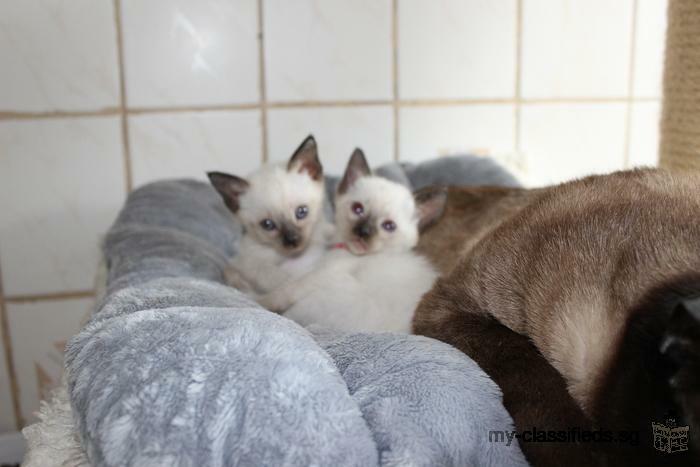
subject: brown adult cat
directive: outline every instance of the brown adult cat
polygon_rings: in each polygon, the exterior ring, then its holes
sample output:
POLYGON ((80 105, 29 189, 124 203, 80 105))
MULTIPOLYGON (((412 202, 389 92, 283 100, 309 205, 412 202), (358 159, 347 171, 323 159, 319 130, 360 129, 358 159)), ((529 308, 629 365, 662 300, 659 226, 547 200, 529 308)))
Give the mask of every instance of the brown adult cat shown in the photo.
MULTIPOLYGON (((690 424, 690 437, 700 435, 699 381, 700 315, 679 305, 680 299, 700 295, 700 179, 656 170, 639 170, 592 177, 545 189, 451 189, 445 217, 423 236, 419 248, 445 271, 450 270, 423 299, 414 318, 414 332, 451 342, 473 357, 503 387, 505 403, 520 430, 532 418, 534 423, 555 423, 557 419, 584 429, 587 417, 596 428, 639 431, 639 448, 624 450, 631 463, 690 462, 699 460, 696 452, 667 454, 653 450, 651 424, 674 414, 679 424, 690 424), (525 340, 489 321, 495 318, 511 330, 528 337, 547 361, 563 375, 563 382, 552 371, 525 340), (545 401, 539 403, 523 386, 533 383, 545 401), (582 413, 574 409, 561 390, 564 383, 582 413), (508 356, 490 349, 499 344, 510 346, 508 356), (475 325, 491 331, 489 338, 475 331, 475 325)), ((527 456, 536 464, 547 463, 531 454, 538 449, 523 445, 527 456)), ((607 451, 607 445, 590 443, 581 447, 607 451)), ((597 463, 612 459, 607 453, 597 463)))

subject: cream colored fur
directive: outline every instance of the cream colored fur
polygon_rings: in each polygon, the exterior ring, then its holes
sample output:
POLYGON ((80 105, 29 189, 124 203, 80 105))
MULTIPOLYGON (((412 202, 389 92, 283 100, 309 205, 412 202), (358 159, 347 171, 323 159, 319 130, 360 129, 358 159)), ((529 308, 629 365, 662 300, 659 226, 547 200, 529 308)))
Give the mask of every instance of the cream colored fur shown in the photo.
POLYGON ((345 331, 382 331, 409 332, 415 307, 424 293, 432 286, 437 274, 428 261, 413 251, 418 239, 418 226, 421 219, 411 192, 402 185, 377 177, 365 176, 359 178, 346 192, 337 196, 335 217, 337 239, 349 248, 330 251, 312 272, 259 298, 261 304, 275 311, 285 312, 285 316, 303 325, 318 324, 345 331), (374 233, 370 239, 359 239, 353 231, 353 227, 363 220, 373 223, 374 233), (360 202, 365 209, 361 216, 354 212, 351 206, 360 202), (396 227, 394 231, 388 231, 381 226, 388 220, 393 221, 396 227))

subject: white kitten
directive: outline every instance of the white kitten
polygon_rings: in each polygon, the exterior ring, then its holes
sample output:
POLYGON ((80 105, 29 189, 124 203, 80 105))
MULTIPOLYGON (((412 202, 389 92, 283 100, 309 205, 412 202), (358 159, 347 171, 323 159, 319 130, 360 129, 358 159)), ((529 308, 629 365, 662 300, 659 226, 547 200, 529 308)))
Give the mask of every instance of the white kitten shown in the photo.
POLYGON ((422 190, 422 196, 416 197, 404 186, 379 177, 372 176, 361 150, 356 150, 350 160, 343 178, 338 187, 335 219, 340 248, 329 251, 313 271, 259 298, 261 304, 274 311, 285 311, 285 315, 303 325, 318 324, 346 331, 387 331, 410 332, 414 310, 422 295, 430 289, 437 275, 427 260, 412 251, 418 240, 419 231, 439 217, 443 210, 447 192, 443 189, 422 190))
POLYGON ((308 272, 324 253, 328 235, 333 231, 323 216, 324 183, 322 166, 318 158, 317 146, 313 136, 308 136, 291 156, 287 165, 269 165, 263 167, 245 179, 232 175, 216 172, 207 173, 211 183, 221 195, 228 207, 242 224, 244 232, 236 255, 225 272, 225 278, 228 283, 246 292, 265 293, 294 277, 298 277, 308 272))

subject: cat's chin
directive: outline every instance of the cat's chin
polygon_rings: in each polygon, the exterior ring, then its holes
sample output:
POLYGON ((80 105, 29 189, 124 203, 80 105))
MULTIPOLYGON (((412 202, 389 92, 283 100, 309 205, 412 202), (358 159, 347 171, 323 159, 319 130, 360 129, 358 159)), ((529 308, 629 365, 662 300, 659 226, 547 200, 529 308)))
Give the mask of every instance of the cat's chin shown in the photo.
POLYGON ((305 253, 308 247, 308 243, 305 243, 294 249, 280 248, 276 248, 280 255, 284 256, 288 258, 293 259, 298 257, 305 253))
POLYGON ((349 250, 352 254, 357 255, 364 255, 369 253, 369 246, 365 242, 358 240, 350 240, 347 244, 349 250))

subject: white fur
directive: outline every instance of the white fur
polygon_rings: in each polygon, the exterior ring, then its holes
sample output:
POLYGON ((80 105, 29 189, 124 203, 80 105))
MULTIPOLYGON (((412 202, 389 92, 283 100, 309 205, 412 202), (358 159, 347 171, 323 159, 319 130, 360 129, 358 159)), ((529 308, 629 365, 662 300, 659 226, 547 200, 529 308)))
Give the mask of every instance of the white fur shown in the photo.
POLYGON ((424 258, 410 252, 390 252, 359 256, 354 255, 346 250, 336 250, 326 256, 317 270, 291 285, 280 289, 284 295, 283 300, 292 302, 285 316, 303 325, 318 324, 345 331, 389 331, 410 333, 414 311, 423 294, 429 290, 438 275, 424 258))
POLYGON ((380 177, 372 176, 365 176, 360 178, 343 194, 337 196, 335 222, 338 234, 341 239, 347 242, 352 252, 358 254, 382 251, 395 251, 402 252, 412 249, 418 242, 418 226, 417 211, 412 193, 404 186, 380 177), (357 243, 353 238, 352 228, 359 218, 352 210, 352 205, 355 201, 363 204, 365 208, 365 217, 370 217, 377 231, 376 235, 369 244, 364 246, 367 251, 358 247, 357 243), (396 231, 390 233, 382 229, 381 224, 387 220, 393 220, 397 226, 396 231))
POLYGON ((261 304, 275 311, 285 311, 285 315, 303 325, 317 324, 345 331, 381 331, 410 332, 413 313, 423 294, 429 290, 438 275, 426 260, 412 251, 418 240, 418 224, 417 211, 412 193, 401 185, 380 178, 368 176, 361 178, 345 193, 336 198, 336 224, 338 239, 350 246, 350 251, 342 249, 330 251, 312 272, 297 280, 291 281, 269 294, 260 297, 261 304), (369 242, 362 242, 353 235, 353 226, 362 216, 376 224, 377 232, 369 242), (364 204, 365 213, 360 217, 350 209, 355 201, 364 204), (387 220, 392 220, 396 225, 395 232, 386 232, 380 225, 387 220))
POLYGON ((38 415, 39 421, 24 428, 22 433, 27 441, 27 451, 22 466, 27 467, 88 467, 90 464, 80 443, 74 423, 65 381, 62 381, 61 385, 53 391, 48 401, 42 401, 38 415))
POLYGON ((249 189, 239 197, 240 207, 236 215, 243 225, 245 232, 239 244, 238 254, 232 260, 226 273, 227 282, 245 291, 253 291, 263 293, 273 289, 286 281, 309 272, 324 253, 324 248, 332 232, 332 227, 324 220, 322 211, 323 207, 324 189, 323 181, 314 181, 305 173, 289 171, 280 165, 264 166, 248 178, 249 189), (266 217, 278 223, 286 221, 301 229, 303 239, 299 249, 291 254, 283 249, 278 237, 279 231, 267 232, 260 225, 260 221, 266 217), (302 205, 308 206, 310 214, 304 219, 298 220, 293 216, 296 208, 302 205))

